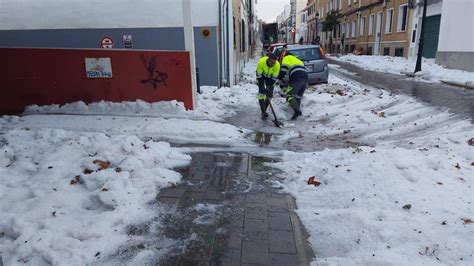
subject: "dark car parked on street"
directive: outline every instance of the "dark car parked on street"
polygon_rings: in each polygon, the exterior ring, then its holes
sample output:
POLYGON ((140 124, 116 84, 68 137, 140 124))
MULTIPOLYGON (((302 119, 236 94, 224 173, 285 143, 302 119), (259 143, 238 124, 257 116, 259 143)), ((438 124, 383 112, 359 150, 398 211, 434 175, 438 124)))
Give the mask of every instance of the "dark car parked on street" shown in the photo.
MULTIPOLYGON (((308 82, 311 84, 323 83, 327 84, 329 71, 327 59, 323 50, 319 45, 288 45, 285 52, 289 52, 299 59, 304 62, 308 73, 308 82)), ((280 57, 283 50, 283 47, 278 47, 273 51, 280 57)))

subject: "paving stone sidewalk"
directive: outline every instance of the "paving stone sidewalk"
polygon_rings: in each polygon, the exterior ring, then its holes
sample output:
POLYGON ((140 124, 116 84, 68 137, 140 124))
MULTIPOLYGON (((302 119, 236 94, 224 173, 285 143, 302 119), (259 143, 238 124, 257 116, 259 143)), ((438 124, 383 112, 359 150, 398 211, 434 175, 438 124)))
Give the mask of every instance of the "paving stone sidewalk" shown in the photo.
POLYGON ((244 153, 215 152, 217 153, 198 153, 192 154, 193 159, 190 166, 180 170, 184 178, 184 182, 174 187, 162 190, 158 197, 158 201, 165 204, 175 206, 183 215, 175 217, 169 225, 170 231, 175 233, 166 236, 177 239, 184 239, 190 235, 197 235, 187 246, 184 251, 180 250, 171 253, 162 261, 162 265, 306 265, 313 260, 314 255, 307 243, 307 235, 295 212, 296 206, 292 197, 271 186, 271 181, 280 173, 273 169, 265 166, 265 162, 272 162, 271 158, 257 157, 244 153), (203 213, 199 213, 199 206, 214 206, 219 210, 216 219, 211 223, 196 224, 196 219, 202 217, 203 213), (176 227, 183 228, 179 230, 171 228, 176 227))

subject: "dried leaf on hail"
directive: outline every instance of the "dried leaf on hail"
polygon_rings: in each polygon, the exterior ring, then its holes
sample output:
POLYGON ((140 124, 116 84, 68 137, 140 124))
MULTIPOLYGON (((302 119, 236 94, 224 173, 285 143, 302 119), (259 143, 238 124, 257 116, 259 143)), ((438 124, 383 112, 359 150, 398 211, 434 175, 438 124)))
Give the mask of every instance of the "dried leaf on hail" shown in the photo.
POLYGON ((98 164, 100 166, 98 170, 99 171, 105 169, 106 169, 110 166, 110 162, 107 162, 100 160, 97 159, 93 161, 94 164, 98 164))
POLYGON ((312 185, 316 186, 316 187, 321 185, 321 182, 315 179, 315 176, 311 176, 311 178, 310 176, 307 182, 308 185, 312 185))

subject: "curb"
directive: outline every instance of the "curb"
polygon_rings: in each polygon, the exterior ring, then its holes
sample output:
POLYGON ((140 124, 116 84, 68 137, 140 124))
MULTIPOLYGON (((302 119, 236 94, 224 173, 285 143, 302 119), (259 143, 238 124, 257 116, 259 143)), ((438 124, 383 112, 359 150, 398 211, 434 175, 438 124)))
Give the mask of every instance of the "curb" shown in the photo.
POLYGON ((445 84, 449 85, 463 88, 471 90, 474 90, 474 83, 470 82, 464 82, 466 83, 452 81, 440 80, 443 84, 445 84))

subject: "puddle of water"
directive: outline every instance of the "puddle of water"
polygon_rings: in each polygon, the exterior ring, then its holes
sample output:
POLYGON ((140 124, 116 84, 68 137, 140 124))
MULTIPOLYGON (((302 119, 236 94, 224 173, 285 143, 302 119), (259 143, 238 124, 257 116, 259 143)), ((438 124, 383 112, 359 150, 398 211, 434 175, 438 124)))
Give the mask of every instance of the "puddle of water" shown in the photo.
POLYGON ((267 145, 276 140, 276 138, 274 134, 272 133, 262 132, 258 131, 254 133, 252 133, 249 135, 250 139, 256 143, 263 145, 267 145))

